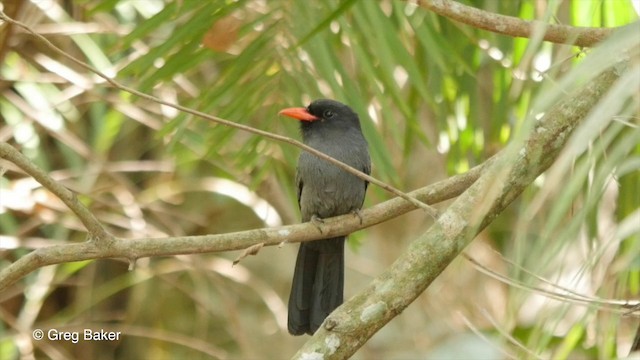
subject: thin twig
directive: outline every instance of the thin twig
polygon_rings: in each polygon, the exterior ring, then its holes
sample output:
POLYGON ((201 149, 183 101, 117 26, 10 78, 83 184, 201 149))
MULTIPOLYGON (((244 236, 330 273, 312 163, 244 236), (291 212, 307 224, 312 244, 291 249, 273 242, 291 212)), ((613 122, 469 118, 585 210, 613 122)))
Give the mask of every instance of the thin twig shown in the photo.
POLYGON ((278 141, 293 145, 337 166, 342 169, 358 177, 382 188, 387 191, 408 201, 417 207, 426 211, 433 218, 437 218, 437 212, 434 208, 415 199, 405 193, 386 183, 360 171, 313 148, 306 145, 301 142, 282 135, 275 134, 249 126, 241 124, 185 107, 181 105, 169 102, 127 86, 113 79, 97 69, 86 63, 70 55, 56 46, 43 36, 32 29, 27 25, 9 17, 0 10, 0 19, 17 26, 34 36, 52 50, 81 67, 95 74, 117 89, 127 92, 144 99, 173 108, 180 111, 214 122, 218 124, 234 128, 278 141))
MULTIPOLYGON (((554 283, 541 277, 536 274, 518 266, 519 270, 523 270, 529 275, 537 279, 553 288, 559 289, 558 291, 548 290, 541 287, 529 285, 501 274, 485 266, 463 251, 462 256, 472 263, 478 271, 507 285, 512 288, 517 288, 538 294, 548 298, 578 305, 588 306, 620 314, 628 314, 628 308, 639 303, 638 301, 604 299, 582 294, 554 283)), ((509 262, 512 266, 516 264, 509 262)))

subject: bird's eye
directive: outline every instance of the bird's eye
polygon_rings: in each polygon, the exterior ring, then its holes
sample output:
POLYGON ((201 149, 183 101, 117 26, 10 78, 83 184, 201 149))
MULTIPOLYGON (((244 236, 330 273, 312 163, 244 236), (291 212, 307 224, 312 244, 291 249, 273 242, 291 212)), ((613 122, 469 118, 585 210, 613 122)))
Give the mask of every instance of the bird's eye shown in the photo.
POLYGON ((325 112, 324 110, 323 117, 326 119, 332 118, 334 116, 334 112, 333 112, 330 110, 326 110, 325 112))

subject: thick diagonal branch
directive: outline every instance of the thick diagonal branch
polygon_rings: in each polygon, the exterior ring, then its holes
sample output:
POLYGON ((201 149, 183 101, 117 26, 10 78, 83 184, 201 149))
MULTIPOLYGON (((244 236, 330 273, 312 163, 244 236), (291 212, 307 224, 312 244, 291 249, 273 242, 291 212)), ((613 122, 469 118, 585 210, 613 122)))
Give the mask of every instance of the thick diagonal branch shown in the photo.
POLYGON ((483 172, 482 176, 447 209, 430 229, 411 244, 402 256, 397 259, 391 267, 379 276, 361 292, 346 302, 327 318, 322 326, 293 358, 298 359, 310 358, 341 359, 348 358, 376 332, 401 312, 423 292, 431 283, 462 251, 480 231, 484 228, 514 200, 519 194, 553 163, 572 131, 611 86, 618 77, 616 70, 612 68, 598 76, 590 83, 552 107, 524 142, 514 143, 500 153, 497 159, 483 172))

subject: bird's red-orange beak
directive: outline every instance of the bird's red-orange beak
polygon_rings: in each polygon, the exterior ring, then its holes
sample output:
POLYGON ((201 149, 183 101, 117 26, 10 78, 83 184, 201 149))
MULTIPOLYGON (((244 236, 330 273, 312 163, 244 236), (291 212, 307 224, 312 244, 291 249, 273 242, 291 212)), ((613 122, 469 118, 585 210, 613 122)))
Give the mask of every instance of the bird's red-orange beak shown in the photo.
POLYGON ((317 116, 313 115, 305 108, 300 107, 298 108, 287 108, 282 110, 277 114, 283 115, 302 121, 314 121, 319 119, 317 116))

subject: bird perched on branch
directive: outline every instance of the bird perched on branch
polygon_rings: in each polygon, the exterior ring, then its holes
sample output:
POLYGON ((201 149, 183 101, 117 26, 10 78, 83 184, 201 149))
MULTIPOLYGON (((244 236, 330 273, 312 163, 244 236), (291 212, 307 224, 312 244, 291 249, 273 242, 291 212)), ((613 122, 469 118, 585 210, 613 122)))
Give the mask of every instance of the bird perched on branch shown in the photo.
MULTIPOLYGON (((298 251, 288 308, 288 330, 292 335, 312 334, 316 331, 328 315, 343 302, 344 268, 344 248, 345 236, 301 243, 298 251)), ((323 99, 314 101, 307 108, 289 108, 282 110, 280 114, 299 120, 303 143, 367 174, 371 172, 371 162, 367 142, 362 133, 358 115, 348 106, 334 100, 323 99)), ((302 152, 298 161, 296 176, 297 196, 303 222, 313 221, 317 223, 326 218, 351 213, 359 215, 359 211, 363 204, 368 182, 334 165, 307 152, 302 152)))

